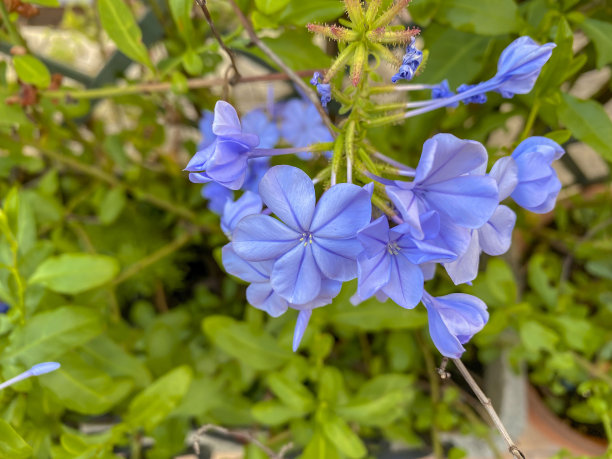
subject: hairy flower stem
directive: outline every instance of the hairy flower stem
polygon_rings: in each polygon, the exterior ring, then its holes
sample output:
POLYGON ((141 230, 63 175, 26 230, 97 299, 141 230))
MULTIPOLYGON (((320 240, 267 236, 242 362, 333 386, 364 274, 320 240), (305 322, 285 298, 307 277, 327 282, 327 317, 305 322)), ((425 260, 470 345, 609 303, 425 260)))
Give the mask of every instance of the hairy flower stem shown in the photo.
POLYGON ((452 359, 455 365, 489 415, 495 426, 502 436, 508 445, 509 452, 517 459, 525 459, 525 457, 515 444, 506 429, 492 405, 491 401, 478 385, 463 363, 460 359, 452 359))
POLYGON ((435 87, 435 85, 419 84, 399 84, 397 85, 388 85, 371 87, 369 90, 369 94, 379 94, 392 92, 403 91, 412 91, 429 90, 435 87))

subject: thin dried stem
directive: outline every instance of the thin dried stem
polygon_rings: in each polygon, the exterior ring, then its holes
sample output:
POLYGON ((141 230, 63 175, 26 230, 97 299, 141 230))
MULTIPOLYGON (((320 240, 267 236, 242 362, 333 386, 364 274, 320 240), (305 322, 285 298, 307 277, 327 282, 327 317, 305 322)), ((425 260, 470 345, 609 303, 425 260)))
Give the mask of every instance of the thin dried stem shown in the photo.
POLYGON ((337 136, 333 123, 321 105, 318 97, 314 91, 290 68, 283 62, 281 58, 264 43, 260 40, 255 31, 253 26, 250 21, 244 14, 234 0, 228 0, 245 29, 251 41, 269 58, 284 72, 286 73, 294 84, 299 87, 308 98, 313 103, 320 115, 324 123, 333 137, 337 136))
MULTIPOLYGON (((221 47, 229 57, 232 67, 235 73, 233 79, 238 78, 241 76, 239 71, 237 67, 235 57, 233 53, 225 44, 222 38, 216 29, 213 21, 209 11, 206 5, 206 0, 194 0, 200 7, 208 23, 215 38, 221 47)), ((230 81, 233 83, 233 80, 230 81)))
POLYGON ((492 405, 491 401, 478 385, 463 363, 460 359, 452 359, 455 365, 489 415, 493 423, 508 445, 509 452, 517 459, 525 459, 524 455, 515 444, 492 405))
POLYGON ((261 442, 252 434, 245 432, 232 431, 223 427, 210 424, 208 424, 199 428, 195 433, 193 437, 193 442, 192 444, 195 452, 199 455, 200 452, 199 437, 208 432, 212 431, 233 437, 239 440, 255 445, 268 455, 270 459, 284 459, 285 454, 293 447, 292 443, 289 443, 283 446, 278 453, 273 450, 261 442))

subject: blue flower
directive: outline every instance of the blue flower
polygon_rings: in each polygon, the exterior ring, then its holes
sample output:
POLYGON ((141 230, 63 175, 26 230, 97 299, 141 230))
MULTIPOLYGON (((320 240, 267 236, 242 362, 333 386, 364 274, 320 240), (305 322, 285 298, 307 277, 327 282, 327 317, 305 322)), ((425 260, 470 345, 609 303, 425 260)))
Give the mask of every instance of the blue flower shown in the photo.
POLYGON ((486 325, 489 317, 486 305, 483 301, 473 296, 465 294, 452 294, 440 297, 433 297, 424 291, 422 301, 427 309, 430 335, 435 345, 442 355, 449 358, 460 358, 465 350, 464 345, 478 332, 486 325))
POLYGON ((259 189, 261 198, 266 205, 280 220, 266 215, 255 215, 244 218, 238 224, 233 234, 233 247, 238 255, 248 261, 275 260, 270 279, 273 290, 287 301, 294 304, 305 304, 317 298, 321 291, 323 278, 344 281, 355 278, 357 273, 356 257, 361 247, 355 236, 359 230, 369 223, 371 214, 370 194, 367 190, 351 184, 337 184, 324 193, 317 204, 313 183, 305 173, 291 166, 275 166, 268 171, 260 183, 259 189))
MULTIPOLYGON (((440 83, 432 87, 431 92, 431 97, 433 100, 438 99, 448 98, 456 95, 451 91, 447 80, 445 79, 440 83)), ((460 104, 457 101, 448 105, 450 107, 456 107, 460 104)))
POLYGON ((40 376, 51 372, 56 370, 60 368, 60 364, 56 362, 42 362, 44 363, 37 364, 33 366, 28 370, 0 384, 0 391, 14 384, 34 376, 40 376))
POLYGON ((547 213, 553 209, 559 192, 561 188, 561 184, 553 167, 551 166, 552 162, 562 157, 564 153, 563 148, 553 141, 544 137, 530 137, 521 143, 512 153, 512 157, 516 163, 518 170, 518 182, 511 196, 517 204, 534 213, 547 213))
POLYGON ((395 185, 386 186, 387 193, 400 212, 403 219, 410 226, 414 237, 422 240, 428 231, 423 231, 422 217, 432 210, 440 216, 440 224, 448 231, 452 225, 472 229, 478 228, 488 221, 498 204, 498 189, 494 179, 483 175, 482 168, 486 165, 487 157, 486 148, 476 141, 462 140, 450 134, 439 134, 425 142, 413 182, 395 181, 395 185))
POLYGON ((260 143, 257 135, 243 132, 235 109, 228 103, 224 101, 218 101, 215 107, 214 118, 212 128, 213 133, 217 136, 213 142, 202 150, 198 151, 190 161, 185 169, 190 172, 189 177, 193 183, 206 183, 214 181, 230 189, 236 190, 240 188, 244 182, 246 176, 247 162, 250 152, 260 143))
POLYGON ((4 314, 7 313, 10 308, 10 305, 6 303, 0 301, 0 314, 4 314))
POLYGON ((253 158, 248 161, 246 178, 243 187, 246 190, 252 191, 256 193, 258 190, 259 184, 262 178, 270 167, 270 157, 261 157, 259 158, 253 158))
POLYGON ((498 62, 498 69, 497 73, 490 81, 496 84, 496 91, 500 92, 504 98, 509 98, 516 94, 526 94, 532 90, 544 64, 549 60, 552 54, 552 50, 557 46, 553 43, 548 43, 544 45, 538 45, 534 40, 527 36, 523 36, 512 42, 502 53, 498 62))
POLYGON ((357 236, 364 249, 358 258, 358 294, 362 301, 367 299, 380 291, 404 308, 412 308, 418 304, 423 293, 423 273, 418 265, 436 259, 452 257, 452 252, 412 239, 409 235, 389 229, 388 219, 384 216, 379 218, 361 230, 357 236))
POLYGON ((202 140, 198 146, 197 150, 202 150, 213 143, 216 138, 216 136, 213 131, 212 128, 214 117, 213 112, 209 110, 202 110, 202 117, 199 122, 199 128, 202 135, 202 140))
POLYGON ((226 201, 221 220, 221 230, 229 237, 241 219, 247 216, 261 213, 262 207, 262 202, 260 196, 250 191, 246 191, 240 198, 233 202, 230 200, 226 201))
POLYGON ((322 279, 320 292, 314 300, 304 304, 292 304, 276 293, 272 287, 270 278, 274 265, 274 260, 268 260, 257 262, 249 262, 238 256, 233 248, 232 242, 222 248, 223 264, 227 272, 251 284, 247 289, 247 301, 256 308, 264 311, 273 317, 278 317, 286 312, 288 308, 297 309, 299 313, 294 334, 293 351, 297 350, 311 314, 312 309, 330 304, 335 296, 340 292, 341 282, 331 280, 326 278, 322 279))
POLYGON ((242 117, 242 130, 247 133, 256 134, 259 138, 259 143, 258 148, 266 149, 273 148, 278 143, 279 137, 279 131, 275 123, 271 121, 263 110, 259 109, 256 109, 249 112, 242 117))
POLYGON ((203 185, 201 192, 201 196, 209 201, 208 206, 210 210, 218 215, 222 215, 226 202, 233 199, 233 191, 215 182, 211 182, 203 185))
POLYGON ((401 79, 407 80, 411 80, 413 79, 418 68, 422 62, 423 57, 423 53, 414 46, 415 42, 415 38, 413 36, 410 43, 406 48, 406 52, 403 57, 401 66, 396 74, 390 79, 394 84, 401 79))
POLYGON ((320 96, 321 103, 323 107, 327 107, 327 105, 331 100, 331 85, 328 83, 321 83, 322 76, 319 72, 315 72, 310 82, 310 83, 316 87, 317 91, 320 96))
MULTIPOLYGON (((280 129, 282 137, 288 141, 293 147, 306 147, 319 142, 332 142, 333 138, 321 118, 315 106, 311 103, 297 98, 288 101, 283 108, 281 115, 281 122, 280 129)), ((303 153, 298 155, 303 159, 307 159, 313 155, 310 153, 303 153)))
MULTIPOLYGON (((487 97, 484 93, 475 94, 469 97, 464 98, 462 101, 465 104, 473 103, 474 104, 483 104, 487 102, 487 97)), ((457 88, 457 93, 460 94, 477 87, 480 85, 471 85, 463 84, 457 88)), ((486 90, 483 86, 483 91, 487 91, 486 90)))

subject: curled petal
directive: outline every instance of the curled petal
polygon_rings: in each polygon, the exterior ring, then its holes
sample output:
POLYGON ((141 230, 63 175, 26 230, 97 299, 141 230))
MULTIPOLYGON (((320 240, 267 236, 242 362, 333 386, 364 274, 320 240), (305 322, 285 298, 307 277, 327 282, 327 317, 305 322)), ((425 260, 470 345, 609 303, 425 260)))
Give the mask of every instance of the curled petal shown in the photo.
POLYGON ((263 215, 251 215, 240 220, 234 231, 232 239, 234 249, 239 256, 247 260, 254 261, 261 261, 271 259, 275 259, 284 254, 300 243, 300 234, 289 228, 281 222, 269 216, 263 215))
POLYGON ((479 243, 479 236, 477 231, 473 230, 471 233, 471 238, 467 249, 462 255, 452 262, 443 264, 446 270, 455 285, 471 282, 477 277, 481 250, 479 243))
POLYGON ((195 155, 191 159, 187 165, 184 170, 191 172, 196 172, 204 170, 207 168, 207 165, 213 154, 216 148, 216 142, 213 141, 205 147, 197 151, 195 155))
POLYGON ((226 235, 231 235, 236 226, 241 219, 249 215, 257 214, 261 212, 262 206, 261 198, 256 194, 247 190, 239 199, 234 202, 227 200, 224 207, 223 215, 221 219, 221 227, 226 235))
POLYGON ((311 180, 304 172, 297 168, 283 165, 271 167, 261 180, 259 187, 261 197, 270 210, 295 231, 304 232, 310 228, 316 201, 314 186, 311 180))
POLYGON ((313 310, 300 310, 298 316, 294 332, 293 345, 292 347, 294 352, 296 352, 302 339, 304 333, 310 319, 313 310))
POLYGON ((242 143, 246 146, 252 148, 256 147, 259 143, 259 139, 257 135, 247 133, 243 134, 239 119, 235 109, 232 105, 224 101, 221 100, 216 103, 214 111, 214 122, 213 120, 212 130, 214 134, 220 137, 230 138, 242 143))
POLYGON ((245 281, 258 283, 265 282, 269 282, 270 274, 272 270, 274 262, 273 260, 258 262, 249 262, 238 256, 234 250, 232 243, 227 243, 222 250, 222 260, 224 268, 228 273, 245 281))
POLYGON ((265 282, 261 283, 252 283, 247 289, 246 293, 248 302, 256 308, 266 312, 273 317, 279 317, 287 311, 288 307, 288 302, 274 292, 269 282, 265 282))
POLYGON ((423 286, 424 280, 423 273, 420 268, 409 261, 406 257, 402 256, 400 251, 399 255, 390 256, 390 261, 391 265, 389 282, 383 287, 382 291, 392 299, 397 304, 405 308, 414 308, 419 302, 423 292, 423 286))
POLYGON ((290 251, 277 260, 272 271, 271 278, 271 283, 273 288, 278 294, 289 302, 295 304, 304 304, 313 300, 319 295, 321 288, 321 273, 314 259, 312 248, 312 244, 299 244, 290 251))
POLYGON ((512 156, 507 156, 499 159, 493 166, 489 175, 494 178, 498 186, 499 194, 499 200, 500 202, 510 196, 516 187, 518 182, 518 167, 512 156))
POLYGON ((482 250, 489 255, 494 256, 500 255, 508 251, 512 242, 512 234, 516 221, 516 214, 509 208, 500 204, 491 218, 485 225, 477 230, 479 237, 479 243, 482 250))

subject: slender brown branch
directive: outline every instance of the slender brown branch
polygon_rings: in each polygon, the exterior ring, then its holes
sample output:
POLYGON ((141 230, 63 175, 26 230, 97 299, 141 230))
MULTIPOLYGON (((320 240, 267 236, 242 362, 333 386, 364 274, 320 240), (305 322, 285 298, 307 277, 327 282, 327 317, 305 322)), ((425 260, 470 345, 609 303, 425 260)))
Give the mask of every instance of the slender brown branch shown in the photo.
POLYGON ((487 412, 493 423, 508 445, 509 452, 517 459, 525 459, 525 457, 513 441, 492 405, 491 401, 485 394, 476 382, 463 363, 460 359, 453 359, 454 364, 479 400, 487 412))
POLYGON ((235 73, 233 79, 238 78, 241 76, 239 71, 237 67, 235 57, 233 53, 225 44, 222 38, 216 29, 213 21, 209 11, 206 5, 206 0, 194 0, 200 7, 208 23, 215 38, 221 47, 225 52, 228 56, 231 62, 231 65, 235 73))
POLYGON ((266 45, 257 35, 251 22, 244 14, 234 0, 227 0, 234 10, 240 21, 244 27, 251 41, 269 58, 284 72, 286 73, 295 85, 299 87, 308 98, 312 101, 329 131, 333 137, 337 136, 334 126, 325 110, 324 110, 316 93, 301 79, 299 75, 286 65, 279 56, 266 45))

